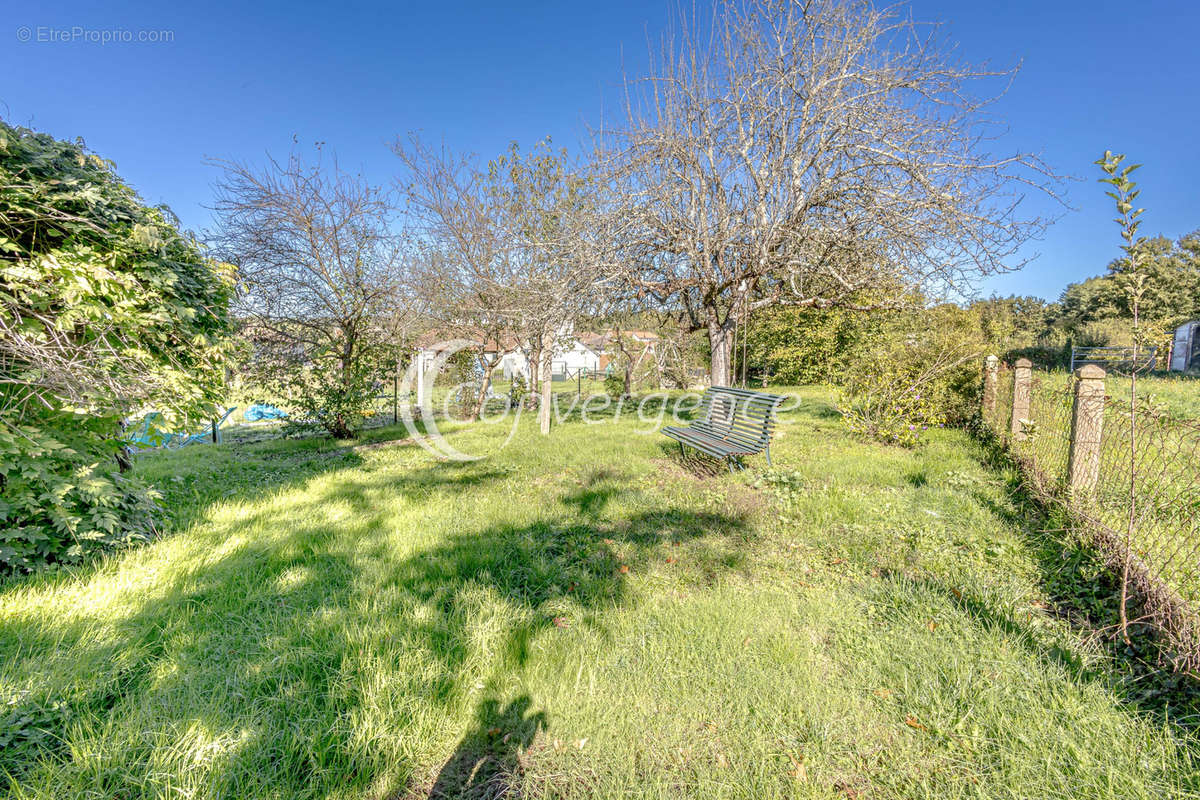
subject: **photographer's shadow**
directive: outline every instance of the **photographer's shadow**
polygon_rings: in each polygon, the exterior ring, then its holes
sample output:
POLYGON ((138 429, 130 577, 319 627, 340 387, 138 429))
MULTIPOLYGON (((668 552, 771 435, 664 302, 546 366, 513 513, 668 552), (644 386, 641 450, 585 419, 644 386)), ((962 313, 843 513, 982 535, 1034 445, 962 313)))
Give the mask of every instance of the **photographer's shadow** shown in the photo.
POLYGON ((526 695, 512 701, 501 711, 495 698, 487 700, 481 705, 475 726, 463 738, 455 752, 441 769, 428 795, 429 800, 457 800, 464 797, 473 800, 489 800, 512 795, 521 782, 521 755, 532 743, 539 730, 546 726, 545 712, 529 713, 531 699, 526 695))

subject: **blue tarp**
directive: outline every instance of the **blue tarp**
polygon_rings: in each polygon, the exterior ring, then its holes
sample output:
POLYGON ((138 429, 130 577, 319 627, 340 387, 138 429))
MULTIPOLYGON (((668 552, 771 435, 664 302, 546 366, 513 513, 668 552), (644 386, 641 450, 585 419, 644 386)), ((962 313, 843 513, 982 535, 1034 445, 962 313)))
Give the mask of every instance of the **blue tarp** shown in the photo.
POLYGON ((271 405, 263 404, 256 404, 246 409, 243 415, 244 420, 250 422, 266 420, 284 419, 288 416, 285 412, 271 405))

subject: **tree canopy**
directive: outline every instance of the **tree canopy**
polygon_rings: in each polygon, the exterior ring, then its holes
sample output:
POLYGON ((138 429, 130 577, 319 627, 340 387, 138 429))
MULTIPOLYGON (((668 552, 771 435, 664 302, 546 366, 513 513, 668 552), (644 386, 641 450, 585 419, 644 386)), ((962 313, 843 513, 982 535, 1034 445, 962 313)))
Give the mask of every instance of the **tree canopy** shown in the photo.
POLYGON ((219 398, 228 350, 229 304, 234 284, 229 269, 207 256, 165 207, 146 206, 110 163, 78 143, 0 123, 0 531, 0 570, 34 568, 46 563, 78 560, 89 550, 150 534, 155 523, 150 495, 116 473, 121 418, 149 405, 179 422, 207 414, 219 398))

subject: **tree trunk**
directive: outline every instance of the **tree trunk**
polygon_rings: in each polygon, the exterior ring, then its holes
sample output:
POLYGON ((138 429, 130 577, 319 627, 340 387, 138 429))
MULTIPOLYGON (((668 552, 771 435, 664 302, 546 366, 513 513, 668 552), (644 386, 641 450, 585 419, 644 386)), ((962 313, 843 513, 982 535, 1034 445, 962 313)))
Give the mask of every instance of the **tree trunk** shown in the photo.
POLYGON ((709 341, 711 349, 711 366, 710 377, 712 386, 731 386, 731 362, 733 339, 732 334, 733 324, 728 320, 724 323, 719 323, 715 317, 710 318, 707 326, 709 341))
POLYGON ((470 421, 477 421, 481 418, 486 402, 492 379, 492 373, 496 362, 488 360, 486 356, 480 356, 479 361, 483 371, 479 392, 476 399, 473 413, 470 421))
POLYGON ((541 348, 531 348, 530 354, 527 361, 528 373, 528 378, 526 386, 526 396, 523 401, 527 408, 532 408, 538 406, 538 398, 541 352, 541 348))
POLYGON ((551 427, 552 381, 552 368, 551 364, 552 352, 551 348, 545 348, 541 366, 541 398, 538 410, 538 417, 540 430, 543 435, 548 435, 551 427))

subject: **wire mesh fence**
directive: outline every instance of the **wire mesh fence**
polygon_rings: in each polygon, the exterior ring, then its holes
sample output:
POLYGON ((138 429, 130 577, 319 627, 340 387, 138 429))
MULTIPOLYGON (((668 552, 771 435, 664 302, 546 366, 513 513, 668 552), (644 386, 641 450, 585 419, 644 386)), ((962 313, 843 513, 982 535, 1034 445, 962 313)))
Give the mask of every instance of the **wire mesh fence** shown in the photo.
POLYGON ((1069 375, 1036 373, 1002 364, 994 373, 993 402, 984 401, 983 420, 1019 464, 1027 488, 1044 503, 1062 508, 1071 528, 1102 554, 1122 586, 1122 619, 1152 625, 1165 635, 1177 668, 1200 669, 1200 423, 1167 415, 1146 404, 1134 405, 1105 391, 1105 373, 1096 367, 1084 367, 1069 375), (1028 396, 1028 408, 1022 406, 1022 396, 1028 396))

